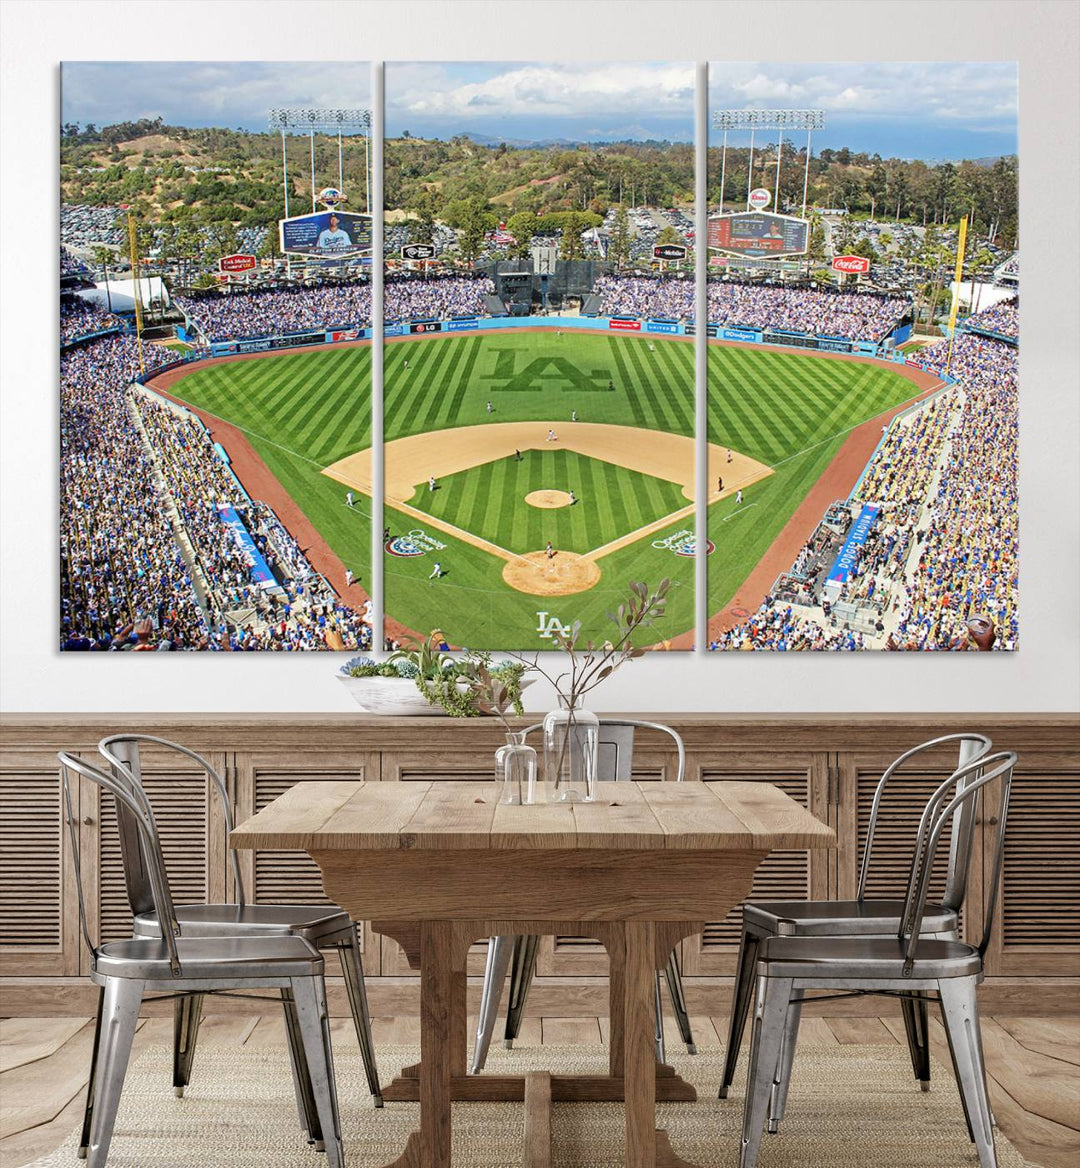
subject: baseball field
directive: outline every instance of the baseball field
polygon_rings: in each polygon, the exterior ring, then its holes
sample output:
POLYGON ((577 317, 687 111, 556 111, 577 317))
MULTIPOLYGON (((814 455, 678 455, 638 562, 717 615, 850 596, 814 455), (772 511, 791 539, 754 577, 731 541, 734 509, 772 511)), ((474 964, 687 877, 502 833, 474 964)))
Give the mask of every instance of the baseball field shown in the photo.
MULTIPOLYGON (((673 579, 666 619, 654 631, 657 642, 678 638, 693 627, 693 344, 654 338, 510 330, 497 333, 431 336, 387 342, 385 361, 385 597, 388 618, 416 631, 440 627, 452 643, 495 648, 545 648, 553 624, 581 620, 589 634, 605 634, 605 618, 632 579, 673 579)), ((830 462, 850 428, 913 396, 911 382, 881 366, 710 345, 709 481, 710 535, 709 612, 728 602, 830 462)), ((169 386, 171 395, 243 431, 254 450, 331 549, 362 585, 370 579, 371 365, 368 346, 355 346, 214 363, 189 373, 169 386)))

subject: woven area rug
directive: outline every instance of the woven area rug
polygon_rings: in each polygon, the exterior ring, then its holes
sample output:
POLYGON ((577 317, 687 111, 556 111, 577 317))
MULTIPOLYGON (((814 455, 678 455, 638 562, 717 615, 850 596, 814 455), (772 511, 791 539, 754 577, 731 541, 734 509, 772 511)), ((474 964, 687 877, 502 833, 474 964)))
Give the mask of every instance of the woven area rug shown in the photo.
MULTIPOLYGON (((805 1045, 799 1048, 785 1117, 779 1135, 763 1137, 759 1168, 965 1168, 978 1165, 950 1073, 934 1064, 934 1090, 923 1095, 912 1077, 906 1048, 901 1046, 805 1045)), ((198 1049, 193 1080, 182 1100, 172 1095, 170 1051, 150 1046, 129 1069, 109 1159, 109 1168, 319 1168, 327 1161, 307 1145, 299 1130, 285 1047, 245 1048, 206 1044, 198 1049)), ((722 1048, 711 1048, 693 1056, 669 1052, 670 1061, 699 1091, 699 1102, 659 1104, 657 1125, 668 1130, 675 1152, 701 1168, 733 1168, 738 1160, 745 1058, 731 1098, 722 1102, 715 1097, 722 1066, 722 1048)), ((375 1111, 367 1094, 359 1052, 339 1042, 335 1060, 348 1168, 380 1168, 395 1159, 418 1120, 418 1105, 395 1103, 375 1111)), ((520 1168, 524 1111, 521 1103, 458 1103, 453 1110, 454 1168, 520 1168)), ((622 1108, 620 1103, 553 1105, 554 1168, 611 1168, 622 1163, 622 1108)), ((545 1068, 560 1073, 600 1073, 607 1068, 602 1046, 546 1046, 510 1051, 493 1048, 486 1068, 494 1074, 545 1068)), ((398 1068, 418 1060, 416 1047, 380 1047, 380 1072, 387 1083, 398 1068)), ((77 1131, 56 1152, 35 1162, 32 1168, 73 1168, 77 1131)), ((999 1132, 997 1136, 999 1168, 1026 1168, 1019 1154, 999 1132)))

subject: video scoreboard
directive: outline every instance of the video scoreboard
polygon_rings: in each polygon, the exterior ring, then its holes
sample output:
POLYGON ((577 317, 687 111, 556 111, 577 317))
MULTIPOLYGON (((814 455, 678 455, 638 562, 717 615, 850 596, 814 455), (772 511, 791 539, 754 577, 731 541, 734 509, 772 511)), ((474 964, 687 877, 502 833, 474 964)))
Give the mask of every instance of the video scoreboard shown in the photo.
POLYGON ((766 212, 741 212, 710 217, 708 227, 708 247, 712 249, 752 258, 779 258, 784 256, 806 254, 809 244, 809 225, 808 220, 766 212))

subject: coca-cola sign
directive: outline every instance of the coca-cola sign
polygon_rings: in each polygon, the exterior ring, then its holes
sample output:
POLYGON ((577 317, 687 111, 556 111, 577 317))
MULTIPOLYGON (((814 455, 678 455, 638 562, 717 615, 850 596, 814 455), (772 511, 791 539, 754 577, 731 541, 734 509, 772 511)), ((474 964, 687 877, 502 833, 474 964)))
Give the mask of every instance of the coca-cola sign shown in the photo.
POLYGON ((241 273, 255 269, 257 261, 255 255, 243 254, 232 254, 221 258, 219 262, 219 270, 224 273, 241 273))
POLYGON ((833 269, 843 273, 864 274, 870 272, 871 262, 868 258, 852 255, 833 257, 831 265, 833 269))

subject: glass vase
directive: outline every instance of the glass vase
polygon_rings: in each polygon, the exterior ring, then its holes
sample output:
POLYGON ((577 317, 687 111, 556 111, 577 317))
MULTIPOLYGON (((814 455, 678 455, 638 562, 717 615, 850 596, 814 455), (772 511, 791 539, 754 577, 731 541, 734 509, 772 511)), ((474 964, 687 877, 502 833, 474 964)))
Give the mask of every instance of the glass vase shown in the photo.
POLYGON ((525 742, 525 732, 506 732, 506 743, 495 752, 496 776, 496 798, 499 803, 511 805, 533 804, 536 800, 536 784, 538 763, 536 750, 525 742))
POLYGON ((558 708, 549 712, 543 720, 545 783, 547 802, 578 802, 593 801, 596 797, 599 720, 596 715, 582 706, 579 701, 573 703, 560 695, 558 708))

